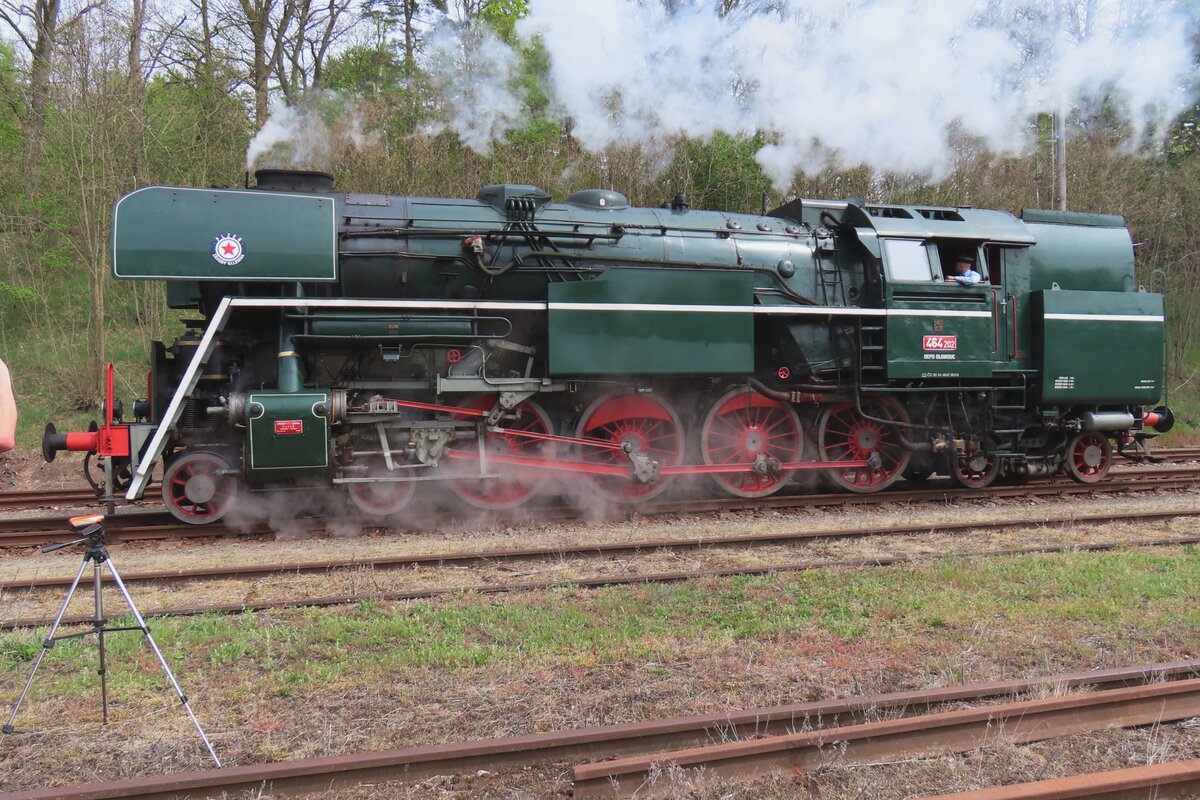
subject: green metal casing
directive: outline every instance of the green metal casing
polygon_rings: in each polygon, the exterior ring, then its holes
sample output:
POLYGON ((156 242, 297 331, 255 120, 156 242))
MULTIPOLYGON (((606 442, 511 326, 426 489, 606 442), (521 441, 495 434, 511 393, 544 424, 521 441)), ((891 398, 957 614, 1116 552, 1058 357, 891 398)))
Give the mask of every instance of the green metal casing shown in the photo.
POLYGON ((258 483, 309 476, 325 476, 330 468, 330 431, 326 414, 330 404, 330 393, 324 389, 294 393, 263 391, 250 393, 247 399, 247 431, 244 462, 247 480, 258 483))
POLYGON ((994 313, 994 289, 991 285, 961 286, 954 284, 928 284, 919 286, 902 284, 889 286, 891 297, 887 327, 888 377, 893 379, 916 378, 990 378, 1001 342, 997 334, 994 313))
POLYGON ((149 187, 127 194, 116 203, 113 210, 112 269, 116 278, 242 281, 336 281, 338 277, 338 232, 334 198, 326 196, 242 190, 149 187), (228 235, 240 238, 241 257, 236 264, 221 263, 213 254, 216 239, 228 235))
POLYGON ((550 375, 746 374, 754 371, 753 306, 753 274, 727 271, 611 269, 595 280, 549 286, 550 375), (726 306, 729 311, 691 310, 687 306, 726 306), (587 304, 566 309, 556 308, 556 303, 587 304))
POLYGON ((1042 371, 1041 396, 1045 404, 1154 403, 1160 398, 1163 376, 1164 314, 1163 296, 1158 294, 1091 291, 1050 291, 1034 292, 1033 299, 1037 341, 1042 343, 1039 364, 1042 371))
POLYGON ((1030 250, 1030 289, 1035 290, 1057 288, 1067 290, 1130 292, 1134 290, 1134 255, 1130 233, 1124 226, 1124 220, 1117 216, 1036 210, 1025 210, 1022 215, 1028 228, 1038 241, 1030 250))

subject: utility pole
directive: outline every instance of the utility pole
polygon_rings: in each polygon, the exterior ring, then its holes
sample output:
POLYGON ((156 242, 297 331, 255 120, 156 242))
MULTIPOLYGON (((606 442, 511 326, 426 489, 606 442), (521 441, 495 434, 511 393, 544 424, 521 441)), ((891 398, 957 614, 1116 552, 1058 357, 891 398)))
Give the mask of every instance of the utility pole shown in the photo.
POLYGON ((1067 180, 1066 157, 1066 114, 1065 103, 1062 103, 1054 116, 1054 152, 1056 208, 1061 211, 1067 211, 1067 180))
MULTIPOLYGON (((1057 109, 1054 114, 1054 140, 1053 157, 1055 172, 1055 196, 1057 210, 1067 211, 1066 127, 1067 103, 1060 86, 1057 109)), ((1062 5, 1062 0, 1055 0, 1054 6, 1055 26, 1055 43, 1056 55, 1060 56, 1065 44, 1065 23, 1062 5)))

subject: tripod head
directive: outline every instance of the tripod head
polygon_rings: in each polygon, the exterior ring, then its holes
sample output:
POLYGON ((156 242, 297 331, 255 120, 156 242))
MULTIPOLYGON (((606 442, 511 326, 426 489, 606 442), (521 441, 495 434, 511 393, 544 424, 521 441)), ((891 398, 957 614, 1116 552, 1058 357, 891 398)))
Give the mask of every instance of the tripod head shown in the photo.
POLYGON ((72 517, 68 521, 69 526, 74 533, 83 534, 80 538, 65 542, 57 543, 40 548, 42 553, 50 553, 77 544, 88 543, 89 549, 102 548, 104 544, 104 516, 99 514, 72 517))

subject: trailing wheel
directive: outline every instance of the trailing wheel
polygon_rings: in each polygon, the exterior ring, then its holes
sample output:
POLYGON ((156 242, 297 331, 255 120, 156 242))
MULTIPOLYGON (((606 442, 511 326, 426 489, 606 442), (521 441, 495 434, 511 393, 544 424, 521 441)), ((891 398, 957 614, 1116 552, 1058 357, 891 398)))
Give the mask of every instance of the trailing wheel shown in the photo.
POLYGON ((712 476, 720 489, 734 496, 750 498, 767 496, 777 491, 790 477, 793 472, 780 469, 780 465, 799 460, 802 444, 800 419, 791 406, 744 388, 737 388, 720 397, 705 415, 701 433, 701 452, 704 463, 710 465, 750 465, 746 470, 732 473, 719 473, 712 476))
MULTIPOLYGON (((503 464, 487 464, 487 473, 499 473, 501 477, 488 479, 453 481, 449 486, 457 496, 475 507, 487 509, 506 509, 521 505, 538 493, 550 475, 550 471, 503 464)), ((483 443, 485 455, 512 456, 540 459, 554 458, 554 445, 550 442, 509 433, 485 432, 483 443)), ((498 426, 509 430, 545 434, 553 434, 550 418, 538 404, 530 399, 519 404, 502 418, 498 426)), ((490 411, 497 403, 494 395, 481 395, 465 403, 462 407, 478 411, 490 411)), ((460 448, 463 452, 476 452, 477 443, 471 443, 460 448)))
POLYGON ((837 485, 852 492, 867 493, 878 491, 894 483, 907 468, 912 453, 901 444, 899 423, 908 423, 908 417, 900 405, 889 398, 864 398, 861 403, 865 416, 859 412, 854 403, 846 402, 827 406, 818 417, 818 454, 821 461, 868 461, 868 466, 826 471, 829 478, 837 485))
MULTIPOLYGON (((677 413, 662 399, 650 394, 619 391, 598 398, 583 414, 577 432, 577 437, 628 445, 633 453, 642 455, 663 466, 674 466, 683 462, 684 436, 677 413)), ((624 450, 580 446, 580 458, 586 462, 618 467, 628 471, 628 475, 595 476, 592 481, 600 493, 613 500, 627 503, 642 502, 660 494, 669 483, 669 479, 660 477, 656 481, 645 483, 634 479, 634 465, 624 450)))
POLYGON ((983 489, 995 482, 1000 470, 1000 461, 994 456, 988 454, 982 448, 970 453, 962 455, 951 454, 949 473, 953 480, 961 486, 970 489, 983 489))
POLYGON ((1097 432, 1085 432, 1077 435, 1069 441, 1066 451, 1066 467, 1071 478, 1081 483, 1089 484, 1098 482, 1106 476, 1112 464, 1112 451, 1108 438, 1097 432))
MULTIPOLYGON (((348 496, 358 510, 369 516, 383 518, 396 514, 406 506, 415 494, 416 483, 409 481, 383 481, 346 483, 348 496)), ((385 464, 377 462, 372 464, 363 477, 410 477, 413 471, 409 469, 388 470, 385 464)))
POLYGON ((239 483, 236 472, 222 456, 209 451, 197 451, 185 454, 175 459, 167 466, 162 483, 162 493, 165 504, 172 515, 183 522, 198 525, 212 523, 223 518, 235 502, 238 493, 239 483))

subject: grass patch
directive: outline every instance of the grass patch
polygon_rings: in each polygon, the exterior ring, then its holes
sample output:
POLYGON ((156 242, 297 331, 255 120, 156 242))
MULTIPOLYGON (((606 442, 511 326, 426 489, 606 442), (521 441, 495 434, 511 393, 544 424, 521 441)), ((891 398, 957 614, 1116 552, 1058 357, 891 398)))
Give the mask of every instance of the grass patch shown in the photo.
MULTIPOLYGON (((958 652, 969 635, 995 659, 1016 668, 1036 665, 1058 656, 1086 656, 1089 648, 1194 651, 1200 643, 1200 613, 1193 601, 1200 591, 1200 564, 1192 550, 1173 550, 1059 554, 982 559, 954 559, 868 570, 818 570, 793 574, 582 591, 571 589, 496 598, 468 594, 438 602, 302 609, 280 613, 153 620, 152 631, 163 650, 190 680, 219 675, 231 690, 251 683, 256 691, 287 698, 359 681, 376 681, 401 671, 420 667, 456 671, 496 664, 533 669, 555 664, 584 665, 624 662, 669 662, 702 654, 736 651, 749 639, 810 641, 818 653, 874 646, 932 654, 958 652), (1028 645, 1008 652, 1014 634, 1028 645), (980 626, 998 635, 979 638, 980 626)), ((110 636, 112 681, 126 691, 161 690, 157 666, 136 632, 110 636)), ((57 665, 34 688, 48 694, 87 689, 94 683, 94 645, 74 640, 57 645, 45 664, 57 665)), ((0 635, 0 666, 13 682, 40 648, 41 631, 0 635)))

